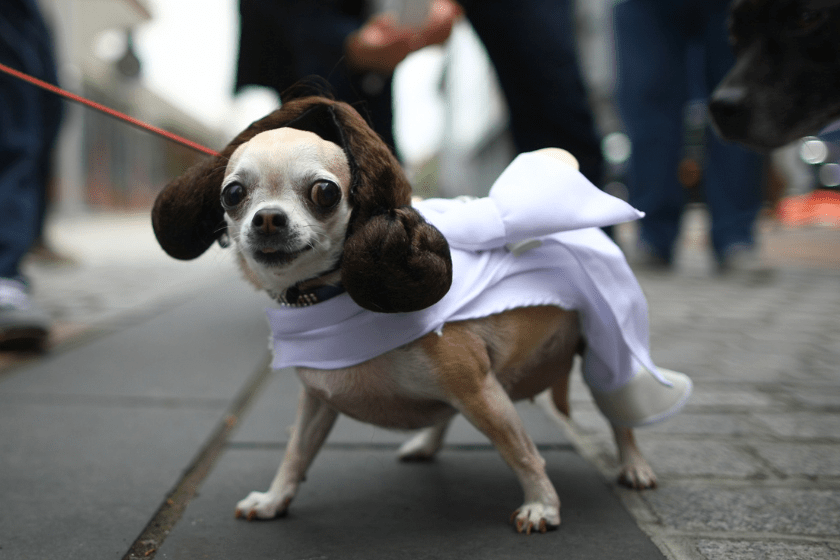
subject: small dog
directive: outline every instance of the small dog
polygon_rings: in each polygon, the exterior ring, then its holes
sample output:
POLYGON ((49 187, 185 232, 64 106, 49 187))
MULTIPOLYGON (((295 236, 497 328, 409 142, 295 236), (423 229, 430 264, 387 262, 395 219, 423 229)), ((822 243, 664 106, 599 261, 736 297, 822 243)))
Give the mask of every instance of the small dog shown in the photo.
MULTIPOLYGON (((344 290, 363 308, 405 317, 442 299, 449 289, 453 267, 446 238, 411 206, 411 187, 389 149, 349 105, 319 97, 295 99, 239 134, 218 157, 197 165, 172 183, 157 197, 152 220, 160 245, 173 257, 192 260, 217 240, 235 245, 236 256, 247 280, 287 305, 317 304, 344 290)), ((536 448, 526 432, 512 402, 551 389, 558 409, 568 415, 567 388, 573 357, 584 348, 577 313, 547 304, 513 309, 482 318, 449 323, 402 346, 352 366, 331 368, 297 367, 303 385, 296 423, 282 463, 268 491, 252 493, 236 505, 236 517, 267 519, 283 515, 340 412, 365 422, 394 429, 424 429, 398 450, 402 460, 428 460, 440 449, 449 421, 460 412, 488 437, 517 476, 525 493, 524 504, 510 517, 519 533, 543 532, 560 524, 559 499, 536 448)), ((632 429, 613 425, 622 465, 620 480, 633 488, 655 487, 656 477, 636 446, 632 429)), ((569 154, 551 148, 546 153, 561 160, 569 154)), ((318 312, 315 305, 300 309, 301 314, 318 312)))
POLYGON ((735 0, 732 5, 729 25, 731 42, 736 55, 736 63, 711 96, 709 107, 714 125, 724 139, 740 142, 758 149, 774 149, 807 135, 811 135, 840 118, 840 0, 735 0))

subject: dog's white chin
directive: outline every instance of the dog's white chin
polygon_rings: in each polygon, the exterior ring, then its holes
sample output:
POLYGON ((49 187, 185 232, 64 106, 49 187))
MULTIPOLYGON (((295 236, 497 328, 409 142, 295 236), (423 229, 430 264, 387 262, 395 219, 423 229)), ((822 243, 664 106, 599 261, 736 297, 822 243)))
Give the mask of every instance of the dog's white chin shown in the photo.
POLYGON ((283 267, 289 265, 302 256, 308 251, 312 250, 311 246, 307 245, 300 249, 290 250, 275 248, 260 249, 252 252, 252 259, 261 265, 270 268, 283 267))
POLYGON ((338 262, 342 247, 337 247, 330 250, 318 246, 312 247, 307 245, 304 249, 293 252, 287 252, 288 260, 279 257, 275 262, 270 262, 271 252, 256 258, 253 250, 246 250, 242 252, 246 264, 259 281, 263 289, 270 292, 281 292, 302 281, 316 277, 333 269, 338 262))

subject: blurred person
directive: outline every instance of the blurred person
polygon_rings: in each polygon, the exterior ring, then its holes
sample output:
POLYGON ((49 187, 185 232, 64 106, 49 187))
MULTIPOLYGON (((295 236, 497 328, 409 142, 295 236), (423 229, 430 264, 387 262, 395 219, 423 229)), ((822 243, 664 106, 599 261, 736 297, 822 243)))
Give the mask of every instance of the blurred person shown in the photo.
MULTIPOLYGON (((29 286, 21 271, 21 261, 39 236, 45 203, 46 187, 52 153, 58 131, 62 108, 60 98, 10 76, 0 75, 0 349, 21 350, 42 350, 51 324, 48 315, 33 304, 29 291, 29 286)), ((35 0, 3 0, 0 4, 0 62, 50 83, 58 83, 50 33, 35 0)))
POLYGON ((394 69, 410 53, 429 45, 442 43, 448 38, 454 22, 460 14, 460 7, 448 0, 433 0, 427 21, 418 29, 403 27, 391 13, 372 14, 370 7, 364 0, 240 0, 240 39, 235 90, 252 84, 273 88, 283 99, 293 86, 317 76, 326 80, 337 98, 351 103, 364 102, 358 109, 371 121, 374 128, 390 147, 394 148, 391 80, 394 69))
POLYGON ((461 3, 470 22, 484 45, 495 68, 508 105, 511 131, 517 152, 526 152, 547 147, 560 147, 572 153, 579 162, 581 172, 595 185, 601 185, 603 170, 603 157, 592 111, 578 61, 573 0, 463 0, 461 3))
MULTIPOLYGON (((633 148, 627 175, 630 203, 647 214, 640 222, 639 263, 659 268, 671 268, 674 258, 674 249, 686 200, 684 191, 678 179, 678 171, 683 145, 684 110, 689 99, 690 84, 700 88, 702 97, 706 97, 734 63, 726 28, 729 0, 619 0, 614 9, 615 44, 617 60, 617 103, 633 148)), ((754 224, 762 205, 763 158, 739 146, 722 142, 715 134, 706 134, 705 198, 711 217, 711 242, 719 272, 766 272, 759 258, 753 231, 754 224)))
POLYGON ((269 0, 240 0, 241 34, 236 89, 251 84, 269 86, 281 93, 309 75, 322 76, 332 85, 338 98, 349 102, 364 101, 374 129, 393 147, 391 80, 394 69, 409 53, 428 45, 441 43, 448 38, 455 20, 464 12, 483 43, 495 68, 509 107, 510 125, 516 150, 521 153, 547 147, 561 147, 574 154, 584 175, 597 185, 601 180, 603 162, 600 143, 578 63, 574 26, 574 4, 571 0, 462 0, 459 5, 449 0, 433 0, 426 24, 415 30, 400 26, 391 14, 370 15, 370 6, 362 0, 314 0, 307 2, 280 2, 269 0))

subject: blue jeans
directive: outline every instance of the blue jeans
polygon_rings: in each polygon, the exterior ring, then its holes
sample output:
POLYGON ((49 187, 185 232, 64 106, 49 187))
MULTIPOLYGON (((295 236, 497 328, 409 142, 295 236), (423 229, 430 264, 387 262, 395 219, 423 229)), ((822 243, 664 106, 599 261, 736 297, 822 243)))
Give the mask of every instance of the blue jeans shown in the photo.
POLYGON ((596 185, 601 182, 603 162, 600 143, 578 62, 572 0, 463 0, 462 4, 470 21, 484 45, 495 68, 509 107, 511 132, 518 152, 523 152, 548 147, 557 147, 569 150, 579 161, 582 173, 596 185))
MULTIPOLYGON (((735 62, 728 43, 726 22, 729 0, 626 0, 615 7, 614 18, 618 73, 617 102, 633 148, 627 177, 631 204, 647 213, 641 224, 641 238, 654 251, 667 260, 671 260, 685 199, 683 189, 676 176, 683 145, 683 117, 691 83, 705 98, 735 62), (702 63, 691 66, 687 65, 688 52, 693 46, 703 52, 702 63)), ((712 219, 711 235, 713 249, 718 259, 722 259, 729 248, 740 244, 753 245, 753 224, 761 207, 762 157, 736 145, 723 143, 714 133, 707 133, 704 181, 706 200, 712 219)))
MULTIPOLYGON (((59 127, 62 105, 58 97, 5 74, 0 74, 0 277, 14 277, 20 274, 19 263, 40 233, 44 213, 46 181, 48 177, 52 150, 59 127)), ((0 62, 13 68, 54 84, 57 80, 50 35, 34 0, 3 0, 0 4, 0 62)))

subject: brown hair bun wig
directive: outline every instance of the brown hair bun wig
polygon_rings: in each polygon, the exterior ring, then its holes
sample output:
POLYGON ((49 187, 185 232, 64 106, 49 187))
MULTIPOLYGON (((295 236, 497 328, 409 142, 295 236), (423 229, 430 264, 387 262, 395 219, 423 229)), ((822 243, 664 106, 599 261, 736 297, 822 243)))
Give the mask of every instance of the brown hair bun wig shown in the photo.
POLYGON ((447 242, 438 230, 426 222, 418 212, 409 206, 403 206, 375 216, 363 223, 346 241, 342 266, 342 282, 353 299, 363 307, 376 311, 412 311, 429 307, 441 299, 447 292, 451 283, 452 268, 447 242))
POLYGON ((353 300, 364 308, 380 312, 406 312, 419 310, 434 304, 446 294, 451 284, 452 267, 448 244, 442 234, 410 206, 411 188, 398 162, 386 145, 350 105, 315 95, 285 102, 280 109, 253 123, 229 143, 218 156, 209 158, 191 168, 164 188, 157 198, 152 213, 152 223, 159 244, 172 257, 184 260, 197 258, 225 233, 224 211, 220 201, 220 190, 227 162, 237 147, 265 130, 287 127, 313 132, 343 148, 350 164, 352 179, 350 198, 353 208, 341 266, 342 281, 353 300))

